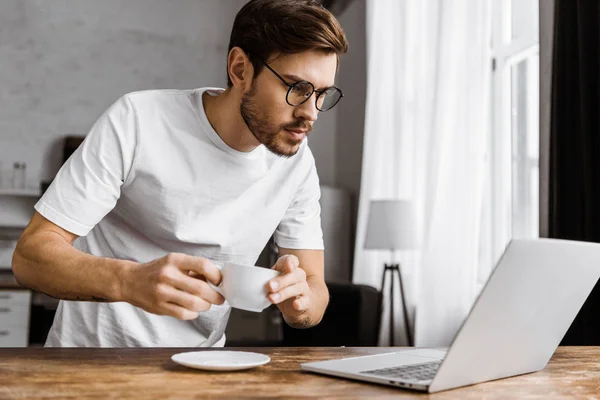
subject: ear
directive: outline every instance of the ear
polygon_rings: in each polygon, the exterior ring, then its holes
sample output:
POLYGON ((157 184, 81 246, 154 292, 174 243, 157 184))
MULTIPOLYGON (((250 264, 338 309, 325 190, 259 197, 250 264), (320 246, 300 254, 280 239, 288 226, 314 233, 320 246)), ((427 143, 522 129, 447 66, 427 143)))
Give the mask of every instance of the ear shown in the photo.
POLYGON ((228 73, 233 86, 243 92, 247 91, 251 88, 254 71, 252 64, 244 51, 238 47, 233 47, 228 54, 228 73))

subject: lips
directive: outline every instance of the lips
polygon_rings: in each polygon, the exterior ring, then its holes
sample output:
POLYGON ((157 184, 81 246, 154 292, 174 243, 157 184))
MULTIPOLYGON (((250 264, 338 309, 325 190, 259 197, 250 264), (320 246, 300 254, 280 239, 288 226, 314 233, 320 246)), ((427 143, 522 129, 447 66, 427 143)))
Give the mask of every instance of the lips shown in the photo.
POLYGON ((306 136, 307 132, 306 130, 300 130, 294 129, 296 130, 285 129, 285 130, 293 139, 298 140, 302 140, 306 136))

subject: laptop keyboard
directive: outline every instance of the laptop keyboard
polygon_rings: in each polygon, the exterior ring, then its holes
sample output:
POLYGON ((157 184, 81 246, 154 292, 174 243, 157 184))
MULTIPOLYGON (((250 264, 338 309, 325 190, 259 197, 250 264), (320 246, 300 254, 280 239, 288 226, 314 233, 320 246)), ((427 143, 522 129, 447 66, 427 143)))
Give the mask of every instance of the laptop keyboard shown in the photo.
POLYGON ((366 371, 362 371, 361 373, 375 375, 382 377, 399 379, 409 381, 421 381, 432 380, 436 373, 442 361, 435 361, 419 364, 413 364, 366 371))

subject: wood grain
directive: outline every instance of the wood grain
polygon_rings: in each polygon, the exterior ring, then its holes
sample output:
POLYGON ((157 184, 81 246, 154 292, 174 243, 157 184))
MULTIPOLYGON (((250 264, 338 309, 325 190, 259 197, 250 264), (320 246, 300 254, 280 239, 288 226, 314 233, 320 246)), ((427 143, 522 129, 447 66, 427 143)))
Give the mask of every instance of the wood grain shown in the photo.
POLYGON ((267 354, 272 358, 269 364, 251 370, 234 372, 208 372, 186 368, 171 361, 170 356, 179 352, 199 349, 131 348, 127 349, 47 348, 0 349, 0 399, 164 399, 187 398, 194 399, 217 398, 348 398, 383 398, 488 399, 518 398, 522 399, 575 398, 600 399, 600 347, 560 347, 546 368, 540 372, 429 395, 406 390, 301 372, 298 365, 302 362, 371 354, 393 351, 389 348, 264 348, 230 348, 230 350, 246 350, 267 354))

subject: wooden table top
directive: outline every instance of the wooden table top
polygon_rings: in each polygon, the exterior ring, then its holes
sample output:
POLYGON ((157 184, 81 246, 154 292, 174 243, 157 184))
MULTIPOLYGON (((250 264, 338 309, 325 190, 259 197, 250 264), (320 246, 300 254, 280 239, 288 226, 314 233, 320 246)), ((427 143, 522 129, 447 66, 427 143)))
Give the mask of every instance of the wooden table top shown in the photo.
POLYGON ((303 362, 387 352, 395 350, 388 348, 264 348, 228 348, 264 353, 271 357, 271 363, 250 370, 234 372, 210 372, 186 368, 171 361, 170 356, 179 352, 199 349, 132 348, 126 349, 72 349, 48 348, 0 349, 0 399, 109 399, 238 398, 270 397, 275 398, 393 398, 478 399, 581 398, 600 399, 600 347, 560 347, 544 371, 428 395, 395 388, 319 375, 300 371, 299 364, 303 362))

